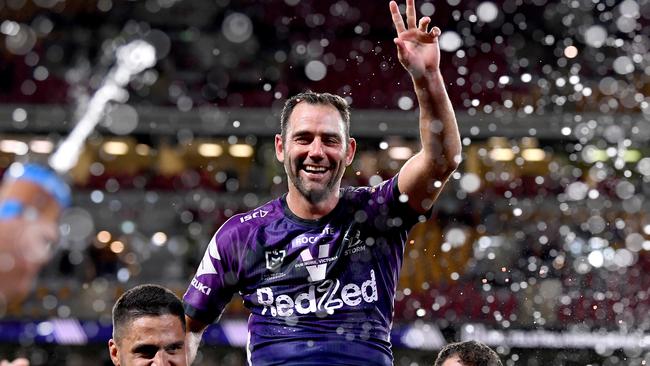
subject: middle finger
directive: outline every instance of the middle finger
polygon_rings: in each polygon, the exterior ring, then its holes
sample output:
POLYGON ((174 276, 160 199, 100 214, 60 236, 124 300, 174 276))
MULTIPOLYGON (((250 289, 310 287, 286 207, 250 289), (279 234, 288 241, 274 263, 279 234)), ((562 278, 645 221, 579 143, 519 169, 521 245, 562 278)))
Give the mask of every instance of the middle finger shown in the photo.
POLYGON ((407 0, 406 3, 406 10, 407 24, 409 29, 417 28, 416 27, 416 13, 415 9, 414 0, 407 0))

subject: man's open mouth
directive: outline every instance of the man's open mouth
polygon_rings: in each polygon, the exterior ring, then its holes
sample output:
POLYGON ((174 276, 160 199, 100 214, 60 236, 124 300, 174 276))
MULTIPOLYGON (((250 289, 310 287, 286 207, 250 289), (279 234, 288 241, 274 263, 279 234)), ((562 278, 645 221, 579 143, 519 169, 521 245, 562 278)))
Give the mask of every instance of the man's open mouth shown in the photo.
POLYGON ((309 165, 305 165, 302 169, 308 173, 317 174, 326 172, 328 169, 328 167, 322 166, 309 165))

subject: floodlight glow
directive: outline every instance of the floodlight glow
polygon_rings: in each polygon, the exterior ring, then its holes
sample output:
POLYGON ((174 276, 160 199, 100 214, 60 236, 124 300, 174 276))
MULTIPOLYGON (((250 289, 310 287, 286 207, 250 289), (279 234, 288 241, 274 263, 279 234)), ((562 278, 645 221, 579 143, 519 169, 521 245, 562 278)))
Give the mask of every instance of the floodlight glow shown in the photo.
POLYGON ((118 141, 109 141, 105 143, 104 144, 102 148, 102 150, 108 154, 115 155, 125 155, 128 153, 129 147, 126 143, 118 141))
POLYGON ((223 154, 223 149, 219 144, 213 143, 201 143, 198 148, 198 152, 201 156, 208 157, 217 157, 223 154))
POLYGON ((537 148, 527 148, 529 149, 524 149, 521 154, 523 158, 527 161, 535 162, 544 161, 546 157, 544 150, 537 148))
POLYGON ((489 155, 492 160, 499 161, 509 161, 513 160, 515 156, 514 153, 511 148, 494 148, 490 151, 489 155))
POLYGON ((254 150, 252 146, 245 144, 234 144, 229 147, 229 154, 234 157, 247 158, 252 156, 254 152, 254 150))

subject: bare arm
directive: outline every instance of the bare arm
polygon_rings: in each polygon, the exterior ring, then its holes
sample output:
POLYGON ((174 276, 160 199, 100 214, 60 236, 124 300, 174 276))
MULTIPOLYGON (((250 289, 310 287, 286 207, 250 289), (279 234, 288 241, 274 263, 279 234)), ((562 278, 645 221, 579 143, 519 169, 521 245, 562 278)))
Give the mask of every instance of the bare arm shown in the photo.
POLYGON ((420 108, 419 127, 422 149, 404 164, 400 172, 398 183, 399 190, 408 196, 409 205, 418 212, 425 212, 431 208, 449 177, 458 166, 460 162, 461 147, 460 136, 452 105, 445 89, 444 81, 439 67, 440 57, 438 37, 442 32, 436 26, 429 30, 430 17, 422 17, 417 25, 414 0, 407 0, 406 15, 407 24, 405 25, 394 0, 390 2, 390 9, 398 37, 393 40, 397 47, 399 60, 411 76, 420 108))
POLYGON ((185 317, 186 323, 186 338, 187 360, 187 365, 191 365, 196 357, 203 333, 208 325, 202 322, 196 320, 186 315, 185 317))

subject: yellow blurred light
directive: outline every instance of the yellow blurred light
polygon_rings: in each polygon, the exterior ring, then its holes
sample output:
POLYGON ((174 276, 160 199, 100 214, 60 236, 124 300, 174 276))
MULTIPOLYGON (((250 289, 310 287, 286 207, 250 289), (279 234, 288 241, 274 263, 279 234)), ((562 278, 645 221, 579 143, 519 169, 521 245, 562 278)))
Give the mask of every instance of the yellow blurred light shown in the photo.
POLYGON ((110 244, 110 250, 116 254, 119 254, 123 252, 125 248, 125 244, 120 241, 115 241, 110 244))
POLYGON ((593 162, 601 161, 606 161, 610 158, 609 157, 606 150, 598 149, 592 149, 588 151, 589 159, 589 160, 593 162))
POLYGON ((630 163, 638 162, 642 157, 642 153, 638 150, 626 150, 624 154, 624 161, 630 163))
POLYGON ((97 240, 102 243, 108 243, 111 239, 112 236, 111 236, 110 232, 106 231, 100 231, 97 235, 97 240))
POLYGON ((203 156, 206 157, 217 157, 223 154, 223 149, 219 144, 213 143, 203 143, 199 145, 198 149, 198 153, 203 156))
POLYGON ((527 161, 536 162, 545 160, 546 156, 545 151, 541 149, 537 148, 527 148, 529 149, 524 149, 521 154, 522 157, 527 161))
POLYGON ((30 142, 30 150, 36 153, 43 154, 48 154, 52 152, 53 148, 53 144, 51 141, 45 140, 34 140, 30 142))
POLYGON ((499 161, 510 161, 514 159, 515 155, 511 148, 494 148, 490 151, 489 155, 492 160, 499 161))
POLYGON ((389 157, 395 160, 408 160, 412 155, 413 157, 413 151, 410 147, 400 146, 395 146, 388 149, 388 151, 389 157))
POLYGON ((118 141, 109 141, 103 144, 103 151, 107 153, 107 154, 116 155, 125 155, 128 153, 129 147, 126 143, 118 141))
POLYGON ((234 157, 246 158, 252 156, 254 152, 254 150, 252 146, 245 144, 234 144, 229 147, 229 154, 234 157))
POLYGON ((29 150, 28 146, 25 142, 16 140, 2 140, 0 143, 0 151, 7 153, 12 153, 16 155, 26 155, 29 150))
POLYGON ((137 144, 135 148, 136 153, 141 156, 148 156, 151 150, 149 146, 145 144, 137 144))

